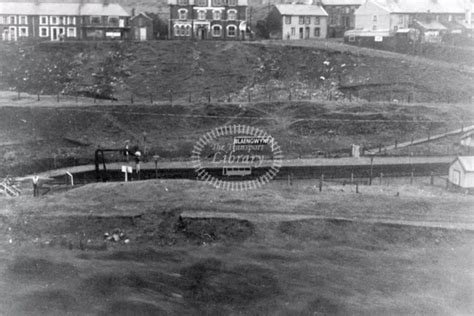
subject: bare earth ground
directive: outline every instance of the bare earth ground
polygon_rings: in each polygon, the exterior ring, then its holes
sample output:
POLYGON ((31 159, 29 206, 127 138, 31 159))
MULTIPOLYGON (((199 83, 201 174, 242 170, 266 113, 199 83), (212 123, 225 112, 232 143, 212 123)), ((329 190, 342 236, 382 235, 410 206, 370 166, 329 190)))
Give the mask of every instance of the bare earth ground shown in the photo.
POLYGON ((422 184, 362 187, 358 195, 350 186, 332 186, 320 194, 311 182, 291 186, 274 182, 259 190, 244 192, 231 192, 216 190, 202 182, 169 180, 125 183, 90 184, 61 194, 36 198, 0 199, 0 253, 0 310, 7 315, 139 315, 227 314, 300 315, 328 314, 355 315, 399 315, 418 314, 441 315, 465 315, 474 313, 472 250, 474 236, 473 197, 449 192, 422 184), (119 227, 131 241, 127 244, 102 241, 104 232, 110 232, 119 227))

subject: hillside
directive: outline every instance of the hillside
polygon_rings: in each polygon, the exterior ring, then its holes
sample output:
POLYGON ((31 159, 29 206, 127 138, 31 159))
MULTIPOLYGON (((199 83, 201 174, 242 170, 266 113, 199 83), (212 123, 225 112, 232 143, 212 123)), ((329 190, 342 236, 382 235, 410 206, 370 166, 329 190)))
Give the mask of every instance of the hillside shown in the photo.
MULTIPOLYGON (((195 143, 202 134, 222 125, 243 124, 258 127, 270 133, 282 148, 285 158, 333 157, 348 156, 351 144, 375 148, 380 144, 391 145, 395 143, 439 133, 474 124, 474 109, 468 106, 442 105, 435 106, 370 103, 305 102, 301 101, 269 102, 260 102, 249 104, 196 102, 192 103, 159 103, 152 105, 114 105, 109 101, 84 106, 82 97, 76 104, 74 98, 70 99, 67 107, 61 106, 65 101, 61 101, 57 107, 56 98, 41 100, 42 106, 34 106, 37 102, 34 96, 14 101, 11 96, 0 103, 14 106, 0 107, 0 175, 23 175, 64 166, 93 163, 94 151, 98 148, 122 148, 126 140, 147 150, 144 160, 152 160, 151 155, 158 154, 162 159, 189 160, 195 143), (145 131, 147 142, 142 142, 145 131)), ((406 148, 405 155, 414 152, 418 155, 435 154, 459 154, 458 138, 452 138, 441 144, 428 144, 420 148, 406 148)), ((122 160, 122 156, 108 155, 108 160, 122 160)))
POLYGON ((339 99, 394 100, 414 102, 460 102, 470 100, 474 86, 473 74, 458 67, 438 67, 435 62, 430 65, 413 60, 360 54, 350 50, 337 51, 311 47, 295 47, 279 45, 255 44, 236 42, 192 42, 161 41, 142 43, 44 43, 38 46, 26 45, 16 46, 2 45, 3 54, 0 58, 0 68, 2 77, 1 88, 33 93, 55 94, 59 92, 74 95, 76 94, 129 101, 132 96, 138 99, 168 100, 171 96, 187 100, 206 99, 210 94, 213 99, 239 101, 265 99, 311 99, 315 100, 339 99))

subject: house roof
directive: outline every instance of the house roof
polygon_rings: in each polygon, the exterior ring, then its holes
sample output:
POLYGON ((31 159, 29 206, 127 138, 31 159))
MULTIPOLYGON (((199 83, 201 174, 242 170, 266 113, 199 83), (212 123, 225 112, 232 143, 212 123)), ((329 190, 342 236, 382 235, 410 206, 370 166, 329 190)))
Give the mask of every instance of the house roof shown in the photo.
POLYGON ((139 12, 139 13, 132 17, 131 18, 132 21, 134 19, 141 15, 142 16, 150 20, 152 20, 152 18, 150 16, 143 12, 139 12))
POLYGON ((429 22, 421 21, 416 21, 416 23, 424 29, 427 30, 447 30, 447 29, 444 25, 439 22, 435 20, 429 22))
POLYGON ((321 7, 316 5, 289 4, 276 4, 275 6, 282 16, 283 15, 288 15, 309 16, 328 16, 327 12, 321 7))
POLYGON ((433 13, 460 14, 465 12, 471 6, 470 2, 468 5, 464 0, 369 0, 388 11, 394 13, 426 13, 428 12, 433 13))
POLYGON ((67 15, 90 16, 129 16, 128 12, 123 7, 116 3, 112 3, 105 5, 101 3, 79 3, 41 2, 37 3, 33 2, 0 2, 0 14, 31 15, 67 15))
POLYGON ((344 5, 348 6, 350 5, 354 6, 357 5, 361 5, 366 2, 364 1, 366 0, 323 0, 321 1, 324 6, 337 5, 344 5))
POLYGON ((474 172, 474 156, 461 156, 463 157, 458 157, 454 162, 458 160, 459 160, 460 163, 463 169, 468 172, 474 172))

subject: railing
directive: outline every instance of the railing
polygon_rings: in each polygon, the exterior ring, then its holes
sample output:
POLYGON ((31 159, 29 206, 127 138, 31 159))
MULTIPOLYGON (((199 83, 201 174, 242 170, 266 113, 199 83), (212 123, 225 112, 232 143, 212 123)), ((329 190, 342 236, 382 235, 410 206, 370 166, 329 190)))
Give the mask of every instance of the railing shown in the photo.
POLYGON ((7 196, 16 197, 20 195, 21 193, 21 191, 11 184, 9 184, 10 180, 11 179, 7 177, 1 182, 0 183, 0 191, 7 195, 7 196))

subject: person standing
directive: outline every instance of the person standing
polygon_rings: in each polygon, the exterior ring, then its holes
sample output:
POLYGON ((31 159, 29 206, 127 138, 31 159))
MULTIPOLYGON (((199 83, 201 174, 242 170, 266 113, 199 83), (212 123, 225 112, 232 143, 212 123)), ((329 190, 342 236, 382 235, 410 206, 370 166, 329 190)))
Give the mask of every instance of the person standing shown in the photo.
POLYGON ((140 180, 140 168, 141 152, 138 150, 137 150, 134 155, 135 155, 136 171, 138 179, 140 180))
POLYGON ((129 160, 129 145, 128 140, 125 145, 124 151, 124 155, 126 159, 127 163, 129 160))
POLYGON ((38 188, 39 181, 39 177, 36 175, 34 175, 32 179, 33 187, 33 196, 35 197, 39 196, 39 186, 38 188))

